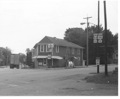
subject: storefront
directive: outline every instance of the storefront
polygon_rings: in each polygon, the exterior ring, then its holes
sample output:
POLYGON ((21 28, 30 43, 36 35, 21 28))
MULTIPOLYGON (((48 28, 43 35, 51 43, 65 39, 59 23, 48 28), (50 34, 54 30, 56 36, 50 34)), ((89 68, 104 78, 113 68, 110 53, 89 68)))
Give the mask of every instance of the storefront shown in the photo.
POLYGON ((49 56, 39 56, 33 57, 33 61, 35 64, 35 68, 36 68, 39 67, 37 68, 42 67, 54 67, 58 66, 61 60, 63 60, 63 58, 59 56, 51 56, 47 55, 49 56))

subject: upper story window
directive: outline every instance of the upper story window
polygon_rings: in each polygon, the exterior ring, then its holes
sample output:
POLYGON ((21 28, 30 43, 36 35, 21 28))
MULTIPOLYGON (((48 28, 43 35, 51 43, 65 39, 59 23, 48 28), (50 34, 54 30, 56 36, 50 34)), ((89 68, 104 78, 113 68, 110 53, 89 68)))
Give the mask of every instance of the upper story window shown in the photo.
POLYGON ((52 52, 52 50, 54 46, 53 44, 40 44, 42 45, 38 45, 38 52, 52 52))
POLYGON ((40 52, 44 52, 44 45, 40 45, 40 52))
POLYGON ((50 44, 46 45, 46 52, 52 52, 53 46, 53 44, 50 44))
POLYGON ((72 54, 74 54, 74 48, 72 48, 72 54))
POLYGON ((56 45, 56 53, 59 53, 59 46, 56 45))

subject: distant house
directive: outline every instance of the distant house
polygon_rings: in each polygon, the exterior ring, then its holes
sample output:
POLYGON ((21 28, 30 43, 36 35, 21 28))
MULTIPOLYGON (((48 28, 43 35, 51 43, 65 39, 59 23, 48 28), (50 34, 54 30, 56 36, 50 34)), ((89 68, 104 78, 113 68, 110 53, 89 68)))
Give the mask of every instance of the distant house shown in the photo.
POLYGON ((65 67, 67 64, 68 59, 69 61, 73 61, 76 66, 82 66, 83 58, 83 47, 79 46, 75 44, 62 39, 59 39, 55 37, 51 37, 45 36, 41 41, 36 44, 35 45, 33 50, 32 51, 32 58, 35 65, 35 68, 42 67, 65 67))

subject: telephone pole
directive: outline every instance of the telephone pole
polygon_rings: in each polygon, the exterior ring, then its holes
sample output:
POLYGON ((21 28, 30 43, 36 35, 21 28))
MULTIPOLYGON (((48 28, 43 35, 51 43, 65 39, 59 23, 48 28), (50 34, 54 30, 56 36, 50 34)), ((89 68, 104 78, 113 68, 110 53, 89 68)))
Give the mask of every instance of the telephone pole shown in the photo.
POLYGON ((107 76, 108 75, 107 62, 107 38, 108 40, 107 35, 107 21, 106 8, 106 1, 104 1, 104 16, 105 28, 105 75, 107 76))
POLYGON ((88 49, 89 51, 88 44, 88 40, 89 42, 88 36, 89 38, 88 31, 89 21, 88 23, 89 19, 89 18, 93 18, 91 17, 86 17, 82 19, 86 19, 87 21, 87 35, 86 42, 87 40, 86 45, 86 66, 90 65, 89 64, 89 54, 88 49))
MULTIPOLYGON (((100 31, 99 26, 100 20, 100 16, 99 18, 100 14, 100 5, 99 7, 100 3, 98 0, 98 34, 100 31)), ((99 57, 99 50, 98 52, 99 48, 98 50, 99 45, 98 44, 100 43, 97 43, 96 46, 96 55, 97 57, 95 58, 99 57)), ((99 65, 97 65, 97 73, 99 73, 99 65)))

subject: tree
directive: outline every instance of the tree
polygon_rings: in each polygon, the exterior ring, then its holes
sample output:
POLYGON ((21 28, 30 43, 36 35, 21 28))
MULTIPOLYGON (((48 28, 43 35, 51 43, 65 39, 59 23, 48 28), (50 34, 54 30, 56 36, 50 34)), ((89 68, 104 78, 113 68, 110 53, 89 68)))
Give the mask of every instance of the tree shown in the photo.
POLYGON ((3 48, 1 46, 0 49, 0 66, 3 65, 4 61, 4 56, 2 50, 3 52, 3 48))
MULTIPOLYGON (((88 28, 88 39, 89 39, 88 49, 89 48, 89 64, 95 64, 96 57, 98 52, 99 53, 99 51, 97 52, 97 47, 96 48, 97 44, 93 43, 93 35, 94 33, 98 33, 98 26, 92 26, 88 28)), ((102 26, 100 24, 99 31, 101 33, 103 32, 103 29, 102 26)), ((87 28, 85 29, 85 32, 87 32, 87 28)), ((87 56, 85 55, 85 56, 87 56)), ((100 45, 100 44, 99 45, 100 45)), ((99 48, 98 48, 99 49, 99 48)), ((86 52, 86 51, 85 52, 86 52)), ((85 53, 86 54, 86 53, 85 53)))
MULTIPOLYGON (((105 33, 101 25, 100 28, 100 33, 103 33, 103 40, 101 44, 97 43, 97 44, 93 43, 93 34, 96 33, 97 33, 98 27, 99 26, 91 26, 93 27, 89 27, 89 63, 91 64, 95 64, 95 60, 97 55, 96 53, 98 53, 99 58, 100 56, 101 62, 102 63, 104 63, 105 55, 105 46, 104 48, 105 42, 105 37, 104 39, 105 35, 104 37, 105 33), (98 45, 98 49, 96 46, 98 45), (90 32, 91 31, 93 32, 90 32)), ((109 30, 107 30, 107 38, 108 38, 107 42, 108 48, 107 49, 108 59, 108 63, 110 63, 112 59, 112 55, 114 50, 113 47, 112 43, 113 41, 113 37, 114 37, 111 31, 109 30)))
POLYGON ((26 64, 30 67, 32 68, 33 64, 32 66, 32 52, 28 47, 26 50, 26 64))
MULTIPOLYGON (((68 28, 67 30, 66 28, 65 35, 64 39, 68 41, 76 44, 85 48, 86 48, 86 32, 81 28, 68 28)), ((83 50, 83 59, 86 59, 86 52, 87 51, 83 50)))
POLYGON ((118 50, 118 33, 114 34, 116 35, 113 35, 112 45, 113 45, 116 50, 118 50))
POLYGON ((65 35, 64 39, 70 42, 72 42, 79 45, 83 47, 85 47, 86 43, 85 45, 86 41, 86 36, 83 29, 81 28, 70 28, 65 31, 65 35))
MULTIPOLYGON (((65 35, 64 39, 70 42, 72 42, 79 45, 84 47, 85 49, 84 48, 84 53, 83 58, 86 59, 86 39, 87 27, 84 31, 82 28, 70 28, 65 31, 65 35)), ((89 46, 88 45, 89 49, 89 64, 95 64, 96 54, 97 53, 96 44, 93 43, 93 35, 94 33, 98 33, 98 26, 92 26, 88 28, 88 32, 89 46)), ((108 59, 110 64, 110 60, 112 57, 113 51, 113 49, 114 51, 113 46, 116 46, 117 48, 118 44, 118 34, 114 35, 112 33, 110 30, 107 30, 108 44, 108 59)), ((100 28, 99 32, 102 33, 103 33, 103 43, 99 44, 98 45, 98 52, 101 59, 101 63, 104 63, 104 59, 105 53, 104 55, 105 49, 104 47, 105 39, 104 37, 105 33, 102 26, 100 24, 99 30, 100 28)))
POLYGON ((20 57, 19 59, 22 64, 25 64, 26 56, 25 54, 21 53, 19 53, 20 57))
POLYGON ((7 48, 0 47, 0 58, 2 61, 1 60, 1 65, 9 65, 10 63, 11 52, 10 48, 6 47, 7 48))

